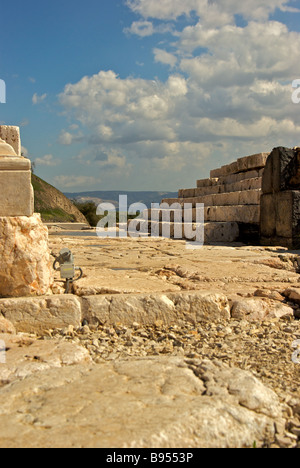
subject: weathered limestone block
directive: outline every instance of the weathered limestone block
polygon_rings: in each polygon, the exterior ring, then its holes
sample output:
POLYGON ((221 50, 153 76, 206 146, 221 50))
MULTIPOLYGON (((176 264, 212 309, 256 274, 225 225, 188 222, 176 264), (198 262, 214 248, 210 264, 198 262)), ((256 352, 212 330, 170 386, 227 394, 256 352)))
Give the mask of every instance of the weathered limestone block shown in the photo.
POLYGON ((15 126, 11 126, 1 125, 0 128, 0 138, 13 147, 14 151, 17 156, 21 156, 21 147, 20 132, 19 127, 15 126))
POLYGON ((241 158, 237 160, 238 166, 238 172, 245 171, 256 169, 264 168, 268 157, 270 153, 260 153, 247 157, 241 158))
POLYGON ((197 188, 205 187, 209 187, 213 185, 217 185, 220 184, 219 179, 220 178, 208 178, 206 179, 202 179, 197 181, 197 188))
POLYGON ((237 241, 239 237, 240 233, 238 223, 234 222, 211 222, 204 224, 204 238, 205 244, 214 243, 220 243, 222 242, 227 243, 231 243, 237 241))
POLYGON ((238 191, 238 192, 242 191, 255 190, 261 190, 262 182, 262 177, 258 177, 254 178, 254 177, 249 179, 245 179, 235 183, 225 185, 225 191, 228 192, 233 192, 238 191))
POLYGON ((168 199, 163 199, 161 203, 165 203, 171 205, 175 203, 181 203, 179 204, 187 203, 185 199, 181 198, 166 198, 168 199))
POLYGON ((260 169, 264 167, 266 163, 269 153, 261 153, 241 158, 234 162, 228 165, 223 166, 210 172, 210 178, 218 178, 224 176, 241 172, 244 172, 256 169, 260 169))
POLYGON ((261 200, 260 230, 261 236, 265 240, 270 239, 270 242, 275 243, 281 238, 289 239, 288 243, 295 248, 300 245, 300 191, 286 191, 272 194, 266 194, 262 195, 261 200))
POLYGON ((27 376, 23 381, 17 381, 0 389, 1 406, 0 447, 45 448, 49 447, 64 448, 155 448, 170 449, 178 447, 186 448, 252 448, 254 441, 259 448, 273 443, 275 436, 275 421, 283 420, 284 407, 276 393, 264 385, 249 371, 226 367, 221 361, 193 360, 186 361, 182 358, 158 356, 125 360, 114 360, 100 364, 84 364, 70 365, 52 369, 45 362, 45 369, 27 376))
POLYGON ((285 317, 293 317, 294 313, 293 309, 281 303, 281 302, 266 298, 252 297, 254 298, 243 298, 243 300, 235 301, 232 306, 231 312, 232 318, 241 320, 245 319, 251 321, 261 321, 285 317))
POLYGON ((166 238, 179 239, 185 239, 186 236, 184 222, 175 222, 172 220, 173 216, 172 216, 170 221, 153 221, 149 222, 148 227, 148 232, 154 236, 166 238))
POLYGON ((260 215, 260 235, 263 237, 270 238, 276 235, 276 197, 272 194, 264 194, 261 196, 260 215))
MULTIPOLYGON (((0 184, 1 188, 0 197, 0 216, 31 216, 34 211, 34 200, 33 189, 31 183, 31 162, 27 159, 17 155, 16 151, 14 149, 7 141, 0 139, 0 184)), ((10 133, 6 136, 11 142, 12 136, 10 133)), ((2 129, 2 133, 5 133, 2 129)))
POLYGON ((221 294, 210 292, 194 292, 190 293, 174 292, 174 293, 143 295, 136 295, 92 296, 82 298, 83 302, 82 309, 82 318, 87 320, 91 323, 104 323, 112 325, 120 322, 125 325, 129 325, 135 321, 144 325, 152 324, 157 320, 162 320, 166 325, 177 324, 182 320, 188 320, 192 322, 230 320, 230 309, 227 297, 221 294))
POLYGON ((51 329, 68 327, 70 324, 78 328, 81 324, 81 308, 80 299, 73 295, 59 295, 57 296, 33 297, 27 297, 0 299, 0 314, 13 324, 17 332, 34 333, 39 333, 51 329))
POLYGON ((15 297, 37 295, 42 295, 47 292, 52 282, 52 268, 48 246, 48 230, 43 224, 39 214, 35 214, 30 217, 0 217, 0 297, 15 297))
POLYGON ((209 207, 205 206, 204 211, 205 222, 223 222, 228 221, 240 223, 253 224, 259 224, 260 214, 260 209, 259 205, 238 205, 234 206, 211 206, 209 207))
POLYGON ((274 149, 268 158, 263 176, 262 185, 263 193, 275 193, 287 190, 296 190, 300 189, 300 163, 299 152, 289 148, 279 147, 274 149))
MULTIPOLYGON (((226 192, 225 191, 225 185, 214 185, 212 186, 197 188, 196 187, 195 192, 194 197, 197 198, 204 196, 217 194, 226 192)), ((186 199, 187 198, 185 195, 184 191, 183 194, 186 199)))
POLYGON ((34 212, 34 198, 33 189, 31 183, 31 179, 30 160, 23 158, 12 158, 2 157, 0 156, 0 184, 1 188, 0 195, 0 216, 31 216, 34 212))
POLYGON ((16 334, 16 330, 14 326, 11 322, 0 315, 0 333, 11 334, 16 334))
POLYGON ((213 222, 199 223, 193 222, 191 226, 188 226, 188 231, 186 231, 183 223, 174 223, 171 219, 171 222, 157 222, 153 221, 148 223, 149 234, 152 228, 156 236, 179 239, 181 238, 190 241, 195 241, 201 237, 201 243, 203 239, 205 244, 214 243, 222 243, 220 242, 230 243, 235 241, 239 238, 240 230, 237 222, 213 222), (191 236, 191 230, 192 228, 192 235, 191 236))
MULTIPOLYGON (((204 222, 233 222, 251 224, 259 224, 260 220, 260 204, 245 204, 225 205, 226 199, 224 196, 223 204, 210 205, 204 204, 204 222)), ((159 220, 152 219, 152 222, 156 222, 161 224, 159 232, 161 232, 164 223, 174 222, 178 224, 184 219, 188 222, 191 220, 194 224, 203 221, 200 219, 201 213, 196 207, 196 202, 201 205, 205 197, 200 197, 196 199, 187 199, 186 203, 196 201, 192 204, 193 208, 188 208, 187 206, 183 209, 172 211, 173 210, 160 212, 159 210, 150 210, 144 215, 146 220, 153 212, 153 216, 159 216, 159 220)), ((213 202, 217 202, 207 197, 207 201, 213 202)), ((257 201, 257 195, 256 194, 252 201, 257 201)), ((238 201, 243 201, 238 196, 238 201)), ((171 230, 172 234, 174 229, 172 226, 171 230)), ((145 226, 145 232, 147 232, 147 228, 145 226)))
POLYGON ((247 179, 256 178, 262 177, 263 171, 264 173, 264 168, 260 168, 262 169, 251 170, 244 172, 235 174, 231 174, 226 176, 221 176, 217 178, 204 179, 200 180, 197 181, 197 187, 199 188, 204 187, 208 187, 214 185, 231 184, 242 181, 247 179))
POLYGON ((205 205, 210 206, 221 206, 244 205, 259 205, 260 201, 261 191, 259 190, 247 190, 249 191, 232 192, 203 196, 202 201, 205 205))
POLYGON ((191 189, 185 189, 179 190, 178 195, 179 198, 186 198, 195 197, 195 188, 191 189))
MULTIPOLYGON (((185 190, 185 189, 179 191, 179 198, 190 198, 192 194, 192 196, 197 198, 202 196, 218 194, 225 193, 238 192, 252 190, 257 190, 261 189, 262 183, 262 177, 255 177, 251 178, 245 178, 239 181, 231 183, 227 183, 209 186, 205 186, 194 189, 189 189, 185 190)), ((246 174, 249 175, 248 171, 246 174)))

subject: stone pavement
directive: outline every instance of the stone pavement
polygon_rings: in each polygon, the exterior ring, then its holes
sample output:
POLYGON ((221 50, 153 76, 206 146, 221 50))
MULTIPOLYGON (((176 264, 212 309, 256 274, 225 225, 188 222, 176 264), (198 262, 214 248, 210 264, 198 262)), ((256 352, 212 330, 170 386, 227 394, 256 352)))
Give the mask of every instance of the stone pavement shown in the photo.
POLYGON ((133 358, 129 360, 117 360, 96 365, 90 362, 88 354, 81 346, 68 343, 60 343, 56 340, 37 342, 28 337, 6 338, 11 348, 7 353, 8 364, 0 369, 0 390, 1 406, 0 447, 64 447, 167 448, 186 447, 190 448, 211 447, 252 447, 254 443, 259 446, 273 443, 275 439, 275 420, 279 426, 285 423, 285 407, 274 392, 265 386, 249 372, 225 366, 219 362, 188 360, 172 357, 133 358))
POLYGON ((0 376, 1 418, 0 447, 147 447, 151 448, 208 447, 299 447, 300 422, 299 365, 292 362, 293 345, 300 336, 299 321, 300 299, 298 253, 279 248, 236 246, 207 246, 200 250, 188 251, 182 241, 161 240, 101 239, 94 237, 69 237, 62 233, 59 237, 50 236, 51 249, 55 255, 64 246, 72 249, 77 265, 83 268, 84 278, 74 285, 74 294, 65 295, 58 276, 53 289, 54 294, 35 298, 0 299, 0 344, 5 343, 5 353, 1 353, 0 376))

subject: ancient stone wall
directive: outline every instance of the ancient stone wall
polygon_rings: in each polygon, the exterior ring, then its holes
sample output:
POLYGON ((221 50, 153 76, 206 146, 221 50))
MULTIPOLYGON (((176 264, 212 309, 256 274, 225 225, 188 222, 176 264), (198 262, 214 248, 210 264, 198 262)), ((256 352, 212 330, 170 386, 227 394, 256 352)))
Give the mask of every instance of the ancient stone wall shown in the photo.
POLYGON ((52 272, 49 247, 48 246, 48 230, 43 224, 39 214, 34 214, 34 195, 31 183, 31 164, 29 160, 21 156, 21 145, 19 127, 0 126, 0 184, 1 188, 0 195, 0 297, 13 297, 42 295, 47 293, 52 282, 52 272))
MULTIPOLYGON (((198 180, 195 188, 179 190, 178 198, 161 200, 162 202, 170 206, 177 203, 182 207, 187 204, 192 204, 192 221, 196 224, 196 204, 204 204, 204 243, 217 242, 233 242, 240 239, 258 242, 260 217, 260 199, 262 192, 262 176, 269 153, 261 153, 238 159, 233 163, 211 171, 210 178, 198 180)), ((179 233, 178 226, 184 221, 180 217, 184 210, 179 210, 179 218, 175 210, 171 212, 170 227, 170 238, 179 233)), ((157 223, 160 223, 160 234, 163 226, 167 222, 162 213, 157 223)), ((155 210, 151 210, 147 215, 148 220, 155 210)), ((151 226, 155 222, 152 215, 151 226)), ((182 226, 182 236, 184 239, 184 230, 182 226)))
POLYGON ((267 161, 262 181, 261 213, 260 224, 260 233, 261 243, 265 245, 279 245, 299 249, 300 247, 300 148, 291 149, 280 147, 274 149, 267 161))

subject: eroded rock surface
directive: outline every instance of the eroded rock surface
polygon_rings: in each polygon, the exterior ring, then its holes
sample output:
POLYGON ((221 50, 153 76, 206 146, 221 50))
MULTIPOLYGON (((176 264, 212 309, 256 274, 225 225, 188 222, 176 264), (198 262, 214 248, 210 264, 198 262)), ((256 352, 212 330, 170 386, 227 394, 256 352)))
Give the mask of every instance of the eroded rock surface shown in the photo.
POLYGON ((52 267, 50 257, 50 252, 48 246, 48 231, 41 221, 40 215, 36 214, 29 217, 24 216, 20 217, 0 217, 0 237, 1 241, 0 246, 0 297, 16 297, 40 295, 46 294, 52 283, 52 267))
POLYGON ((80 364, 61 367, 58 362, 51 362, 51 351, 40 355, 39 371, 31 369, 32 373, 14 375, 18 378, 0 389, 1 406, 0 447, 15 447, 155 447, 163 448, 180 447, 251 447, 255 441, 258 445, 271 444, 275 437, 274 419, 281 420, 284 409, 275 393, 263 385, 248 372, 226 367, 220 363, 185 361, 181 358, 159 357, 124 360, 96 365, 80 364))

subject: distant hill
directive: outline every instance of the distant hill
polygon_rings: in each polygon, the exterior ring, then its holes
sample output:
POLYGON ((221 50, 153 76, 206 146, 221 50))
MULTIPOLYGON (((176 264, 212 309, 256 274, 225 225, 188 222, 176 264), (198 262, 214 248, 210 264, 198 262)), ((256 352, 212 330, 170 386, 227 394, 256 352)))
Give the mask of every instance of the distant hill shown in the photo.
POLYGON ((35 212, 40 213, 43 221, 46 222, 70 222, 87 223, 87 219, 83 215, 66 196, 57 189, 38 177, 34 174, 32 174, 32 183, 34 191, 35 205, 35 212))
POLYGON ((97 205, 101 203, 106 202, 111 203, 118 207, 119 201, 119 195, 127 195, 128 199, 128 207, 132 204, 137 202, 145 204, 149 208, 151 208, 151 203, 161 203, 162 199, 167 198, 178 198, 178 192, 170 192, 148 191, 92 191, 90 192, 85 192, 65 193, 65 196, 71 200, 75 200, 80 203, 84 202, 93 201, 97 205))

